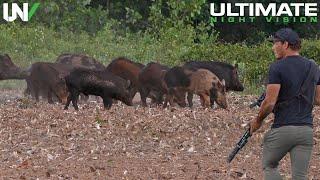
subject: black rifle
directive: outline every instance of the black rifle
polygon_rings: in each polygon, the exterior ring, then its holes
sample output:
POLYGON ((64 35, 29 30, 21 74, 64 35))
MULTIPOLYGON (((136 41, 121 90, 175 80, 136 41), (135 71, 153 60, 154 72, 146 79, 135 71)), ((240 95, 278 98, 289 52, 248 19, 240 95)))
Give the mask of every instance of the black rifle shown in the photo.
POLYGON ((229 155, 227 161, 229 164, 232 161, 235 156, 245 145, 248 141, 248 138, 251 136, 250 131, 250 127, 244 134, 236 145, 236 146, 233 150, 229 155))
POLYGON ((265 98, 266 94, 266 92, 264 92, 257 100, 257 101, 253 103, 248 107, 252 108, 256 106, 259 106, 260 107, 262 103, 265 98))

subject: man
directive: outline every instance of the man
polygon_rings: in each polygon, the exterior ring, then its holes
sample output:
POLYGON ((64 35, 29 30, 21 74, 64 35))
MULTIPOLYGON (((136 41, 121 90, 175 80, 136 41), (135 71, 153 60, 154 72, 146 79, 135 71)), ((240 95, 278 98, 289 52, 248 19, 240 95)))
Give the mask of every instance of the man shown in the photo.
POLYGON ((263 167, 265 180, 275 180, 282 179, 277 169, 280 160, 289 152, 291 160, 292 180, 298 180, 307 179, 308 168, 313 146, 313 118, 312 113, 313 105, 320 105, 320 71, 318 66, 312 61, 300 56, 299 51, 301 47, 301 42, 298 34, 289 28, 283 28, 276 32, 272 39, 273 45, 272 49, 276 57, 277 61, 271 64, 269 71, 269 81, 267 87, 265 100, 262 103, 258 116, 250 122, 250 133, 252 134, 261 127, 263 120, 273 111, 275 116, 272 128, 265 135, 263 142, 263 167))

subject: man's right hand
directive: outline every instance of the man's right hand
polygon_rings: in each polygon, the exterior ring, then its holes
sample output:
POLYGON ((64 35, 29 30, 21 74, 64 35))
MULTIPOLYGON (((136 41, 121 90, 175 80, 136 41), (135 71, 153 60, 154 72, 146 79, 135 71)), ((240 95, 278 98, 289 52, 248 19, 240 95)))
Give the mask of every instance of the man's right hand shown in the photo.
POLYGON ((251 135, 261 127, 262 123, 262 121, 259 121, 256 117, 254 120, 250 121, 249 125, 250 129, 250 135, 251 135))

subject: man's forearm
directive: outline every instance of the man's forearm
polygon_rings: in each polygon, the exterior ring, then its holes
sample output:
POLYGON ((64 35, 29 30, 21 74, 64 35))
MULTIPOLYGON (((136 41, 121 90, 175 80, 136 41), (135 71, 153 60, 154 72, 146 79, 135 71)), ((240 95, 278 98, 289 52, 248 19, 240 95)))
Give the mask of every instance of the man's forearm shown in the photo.
POLYGON ((274 104, 269 102, 266 100, 264 100, 261 105, 260 110, 258 114, 257 119, 260 122, 262 122, 272 111, 274 107, 274 104))
POLYGON ((320 104, 320 85, 317 85, 314 99, 314 105, 315 105, 319 106, 320 104))

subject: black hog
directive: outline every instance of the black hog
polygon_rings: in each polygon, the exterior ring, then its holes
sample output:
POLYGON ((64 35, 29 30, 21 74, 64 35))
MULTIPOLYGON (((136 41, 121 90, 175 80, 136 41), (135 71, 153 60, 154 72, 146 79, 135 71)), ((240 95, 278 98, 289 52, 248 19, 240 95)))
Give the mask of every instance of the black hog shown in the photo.
POLYGON ((155 94, 156 94, 155 101, 158 104, 162 104, 163 100, 163 96, 165 93, 166 95, 168 90, 164 80, 165 73, 169 70, 169 67, 162 65, 158 63, 151 62, 146 65, 141 71, 139 75, 139 82, 140 86, 139 91, 140 91, 141 101, 143 106, 146 106, 146 99, 149 95, 151 91, 155 94))
POLYGON ((108 71, 126 80, 130 80, 131 84, 130 89, 130 95, 132 99, 138 91, 140 86, 139 81, 139 74, 144 66, 143 64, 137 63, 132 61, 128 59, 123 57, 120 57, 113 60, 112 61, 107 67, 107 71, 108 71))
POLYGON ((75 68, 69 75, 65 77, 66 82, 69 93, 68 99, 64 109, 68 109, 68 107, 71 101, 75 109, 78 110, 77 101, 79 94, 82 93, 86 95, 93 95, 100 96, 103 100, 105 110, 106 109, 110 109, 112 105, 112 99, 119 100, 127 105, 132 106, 132 99, 129 94, 128 88, 130 84, 129 82, 107 71, 103 71, 93 70, 81 68, 75 68))
MULTIPOLYGON (((62 54, 57 58, 56 63, 69 65, 70 66, 73 68, 83 68, 95 70, 104 70, 105 68, 105 66, 97 60, 84 54, 78 54, 68 53, 64 53, 66 54, 62 54)), ((89 97, 82 94, 80 94, 81 98, 82 101, 86 102, 89 98, 89 97)))
POLYGON ((169 69, 165 75, 164 79, 166 84, 168 88, 177 87, 186 87, 190 85, 190 76, 194 70, 192 69, 185 68, 183 67, 176 66, 170 69, 169 69))
POLYGON ((44 94, 45 97, 47 97, 49 103, 53 103, 52 97, 54 96, 58 97, 59 101, 63 103, 67 103, 66 102, 68 94, 64 77, 70 73, 71 69, 70 67, 62 64, 51 63, 39 62, 38 62, 33 64, 32 65, 29 70, 31 75, 26 78, 28 89, 30 91, 37 101, 39 101, 39 98, 40 94, 44 94))
POLYGON ((184 64, 183 67, 194 70, 202 68, 203 69, 207 69, 213 73, 218 76, 219 79, 224 79, 226 84, 226 89, 227 91, 231 90, 236 91, 242 91, 245 89, 239 79, 238 72, 238 68, 237 64, 233 66, 227 63, 222 62, 206 61, 191 61, 184 64))
POLYGON ((0 80, 15 79, 25 79, 29 74, 27 71, 23 70, 15 65, 12 61, 8 54, 4 54, 6 55, 0 55, 0 80))
POLYGON ((183 67, 175 66, 167 71, 164 77, 164 81, 168 89, 168 93, 167 93, 164 105, 164 107, 166 107, 168 102, 172 105, 174 101, 178 103, 179 106, 184 107, 186 106, 185 98, 186 88, 190 85, 191 81, 190 82, 190 77, 193 71, 183 67))

